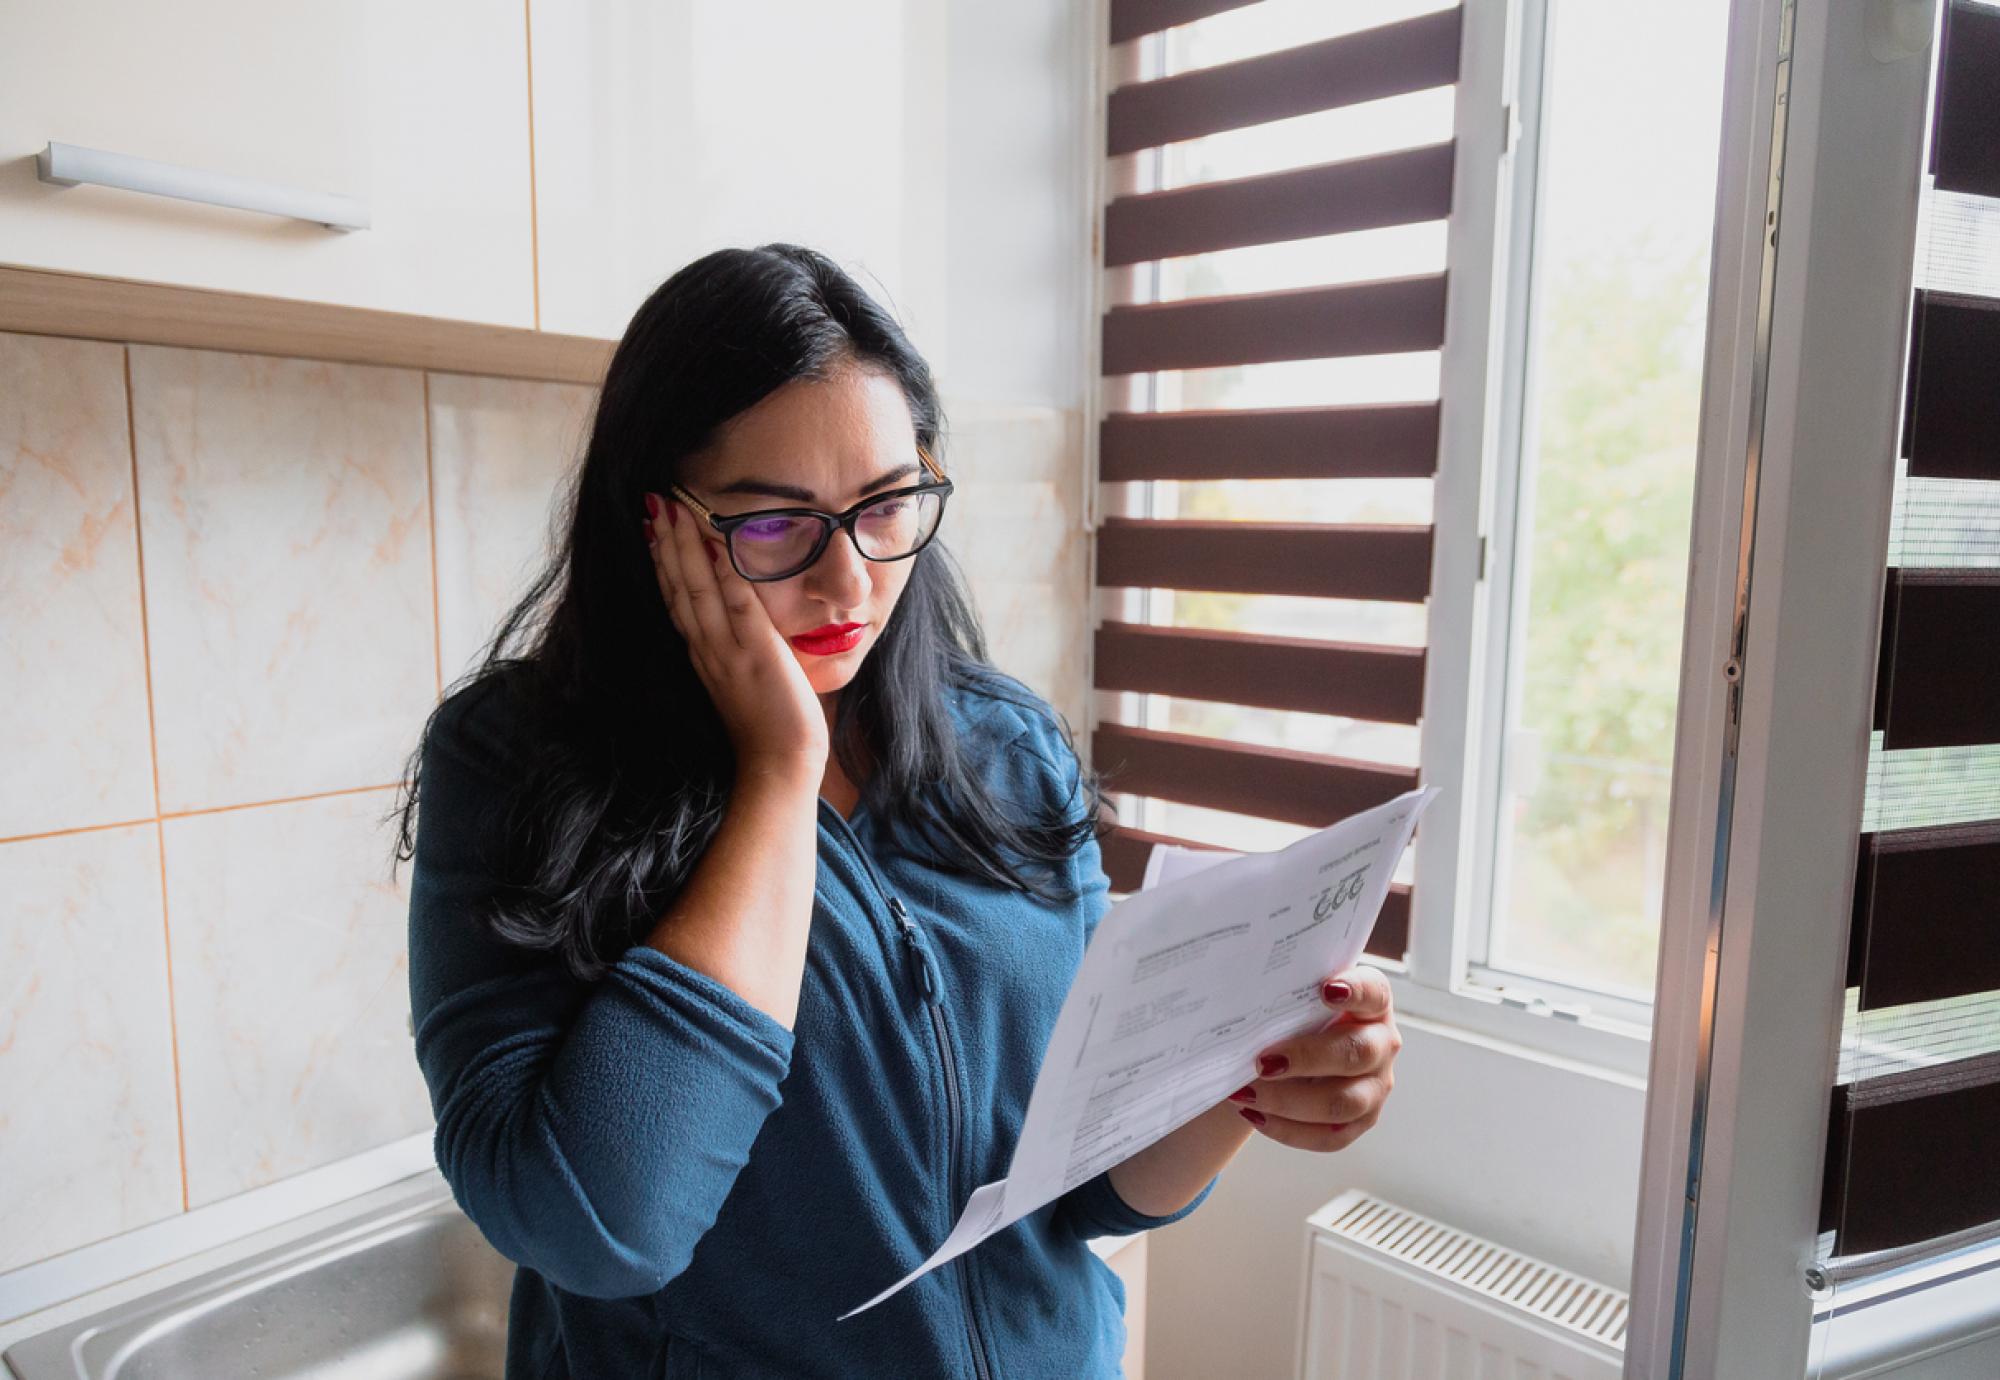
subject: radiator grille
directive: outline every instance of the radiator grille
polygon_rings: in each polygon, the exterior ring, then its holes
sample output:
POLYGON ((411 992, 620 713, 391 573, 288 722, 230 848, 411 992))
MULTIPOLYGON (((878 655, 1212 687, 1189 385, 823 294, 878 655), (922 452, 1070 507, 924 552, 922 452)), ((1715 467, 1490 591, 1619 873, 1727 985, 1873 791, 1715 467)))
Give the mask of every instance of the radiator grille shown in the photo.
POLYGON ((1323 1230, 1387 1255, 1412 1268, 1527 1313, 1546 1323, 1597 1343, 1622 1349, 1628 1324, 1628 1295, 1358 1191, 1335 1201, 1317 1221, 1323 1230))

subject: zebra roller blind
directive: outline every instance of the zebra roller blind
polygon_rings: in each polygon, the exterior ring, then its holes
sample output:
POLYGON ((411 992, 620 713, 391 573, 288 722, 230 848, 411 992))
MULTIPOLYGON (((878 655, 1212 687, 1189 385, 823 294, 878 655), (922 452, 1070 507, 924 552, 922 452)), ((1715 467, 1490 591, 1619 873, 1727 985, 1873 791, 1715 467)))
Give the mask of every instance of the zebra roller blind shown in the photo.
POLYGON ((2000 792, 2000 5, 1952 0, 1944 11, 1930 143, 1930 177, 1921 197, 1902 437, 1881 620, 1871 759, 1854 891, 1846 1028, 1832 1111, 1821 1218, 1837 1257, 1896 1250, 1968 1232, 2000 1231, 2000 792))
MULTIPOLYGON (((1109 39, 1114 77, 1103 113, 1110 185, 1100 251, 1108 304, 1101 323, 1102 414, 1097 446, 1106 515, 1096 528, 1095 569, 1103 616, 1094 638, 1094 686, 1122 710, 1099 716, 1091 751, 1109 789, 1140 804, 1103 842, 1113 889, 1133 890, 1154 841, 1244 847, 1244 819, 1309 830, 1416 786, 1432 551, 1429 486, 1438 458, 1437 360, 1445 329, 1444 223, 1452 208, 1451 90, 1459 71, 1460 11, 1412 3, 1388 23, 1333 5, 1306 21, 1304 38, 1274 47, 1256 28, 1273 5, 1232 0, 1111 0, 1109 39), (1401 480, 1408 510, 1341 510, 1356 480, 1401 480), (1225 12, 1247 53, 1183 41, 1225 12), (1136 828, 1137 813, 1171 821, 1169 827, 1136 828)), ((1407 945, 1410 893, 1399 882, 1377 925, 1370 952, 1400 960, 1407 945)))

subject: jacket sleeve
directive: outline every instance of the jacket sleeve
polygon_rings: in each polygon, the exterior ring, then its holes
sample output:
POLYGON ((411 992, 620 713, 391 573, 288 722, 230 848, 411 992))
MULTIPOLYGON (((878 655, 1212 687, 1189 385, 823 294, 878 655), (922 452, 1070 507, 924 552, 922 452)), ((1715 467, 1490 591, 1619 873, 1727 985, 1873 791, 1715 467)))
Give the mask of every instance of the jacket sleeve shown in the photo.
MULTIPOLYGON (((1146 1215, 1131 1207, 1115 1192, 1108 1169, 1065 1192, 1056 1201, 1054 1220, 1084 1239, 1110 1235, 1126 1235, 1173 1223, 1195 1211, 1211 1194, 1221 1174, 1214 1175, 1188 1204, 1167 1215, 1146 1215)), ((1052 719, 1029 713, 1030 726, 1024 740, 1046 767, 1054 799, 1065 803, 1072 817, 1083 808, 1082 794, 1077 784, 1080 768, 1073 749, 1063 740, 1052 719)), ((1073 857, 1071 883, 1087 946, 1109 905, 1109 882, 1103 868, 1100 845, 1093 837, 1073 857)))
MULTIPOLYGON (((720 982, 643 944, 627 948, 601 982, 581 983, 552 954, 504 944, 477 920, 474 907, 500 880, 491 866, 498 801, 509 770, 508 734, 452 706, 438 716, 424 748, 409 910, 409 971, 416 1056, 436 1114, 435 1157, 459 1204, 499 1252, 573 1294, 611 1299, 655 1292, 682 1271, 719 1212, 765 1119, 777 1107, 793 1049, 793 1033, 720 982)), ((478 685, 464 698, 491 704, 478 685)))

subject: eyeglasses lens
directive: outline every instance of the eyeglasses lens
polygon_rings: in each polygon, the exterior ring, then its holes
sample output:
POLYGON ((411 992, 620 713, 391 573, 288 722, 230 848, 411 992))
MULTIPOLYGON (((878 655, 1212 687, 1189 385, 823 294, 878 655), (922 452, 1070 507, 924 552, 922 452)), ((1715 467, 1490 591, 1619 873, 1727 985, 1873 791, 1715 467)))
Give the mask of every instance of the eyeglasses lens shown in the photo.
MULTIPOLYGON (((739 570, 751 579, 776 579, 795 573, 808 563, 826 525, 818 519, 800 516, 776 516, 739 525, 731 534, 731 551, 739 570)), ((943 505, 941 494, 930 492, 887 499, 863 510, 855 519, 854 534, 861 552, 872 560, 892 560, 910 555, 926 543, 937 528, 943 505)))

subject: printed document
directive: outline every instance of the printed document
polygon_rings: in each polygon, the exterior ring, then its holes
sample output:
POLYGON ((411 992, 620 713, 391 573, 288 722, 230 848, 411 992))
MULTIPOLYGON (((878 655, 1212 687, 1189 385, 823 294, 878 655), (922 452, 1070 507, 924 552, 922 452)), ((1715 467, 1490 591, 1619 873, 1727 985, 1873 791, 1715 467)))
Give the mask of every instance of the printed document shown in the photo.
POLYGON ((1155 846, 1140 890, 1106 911, 1087 949, 1050 1035, 1006 1177, 975 1189, 953 1230, 928 1261, 839 1320, 866 1311, 1019 1219, 1167 1135, 1257 1077, 1254 1056, 1274 1042, 1321 1027, 1334 1018, 1319 996, 1319 983, 1357 961, 1389 892, 1392 871, 1438 788, 1424 786, 1269 853, 1244 854, 1155 846))

